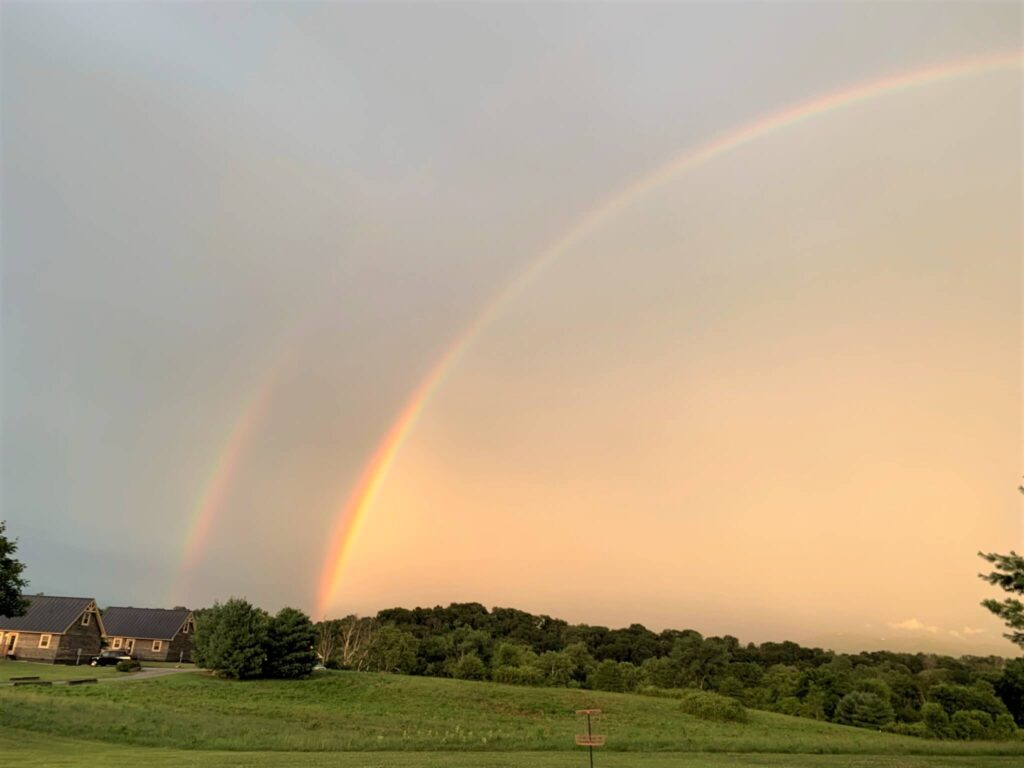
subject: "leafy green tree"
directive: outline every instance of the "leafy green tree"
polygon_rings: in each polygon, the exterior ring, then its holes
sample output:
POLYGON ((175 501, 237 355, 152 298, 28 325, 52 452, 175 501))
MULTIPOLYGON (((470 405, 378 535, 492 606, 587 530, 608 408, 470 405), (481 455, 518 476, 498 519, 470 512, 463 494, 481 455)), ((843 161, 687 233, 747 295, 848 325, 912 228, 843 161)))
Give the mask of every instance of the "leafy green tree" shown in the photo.
POLYGON ((762 677, 762 684, 767 690, 767 703, 772 704, 784 698, 795 697, 801 678, 800 672, 795 666, 780 664, 773 664, 762 677))
POLYGON ((579 683, 583 683, 595 667, 595 661, 587 649, 587 646, 581 642, 575 642, 567 645, 564 650, 571 660, 573 666, 572 677, 575 682, 579 683))
POLYGON ((1018 729, 1012 717, 1008 714, 1001 714, 995 718, 992 728, 990 731, 990 737, 996 739, 1015 739, 1018 735, 1018 729))
POLYGON ((564 687, 568 686, 573 679, 574 663, 570 655, 563 651, 546 651, 538 656, 534 662, 534 666, 537 670, 546 685, 564 687))
POLYGON ((494 649, 492 663, 494 667, 519 667, 525 665, 531 659, 532 653, 531 649, 527 646, 518 643, 508 642, 500 642, 494 649))
POLYGON ((266 658, 263 669, 263 676, 281 679, 294 679, 310 676, 317 659, 314 648, 317 638, 317 632, 309 617, 303 612, 293 608, 285 607, 268 622, 265 645, 266 658))
POLYGON ((626 692, 633 692, 638 688, 640 681, 640 671, 637 666, 629 662, 619 662, 619 668, 620 678, 622 682, 622 690, 626 692))
POLYGON ((620 692, 624 690, 624 682, 622 678, 622 672, 618 663, 610 659, 606 659, 600 663, 589 677, 588 682, 590 688, 603 691, 613 691, 620 692))
POLYGON ((644 685, 667 689, 676 687, 676 681, 679 675, 679 667, 676 661, 667 657, 659 657, 646 659, 641 666, 641 680, 644 685))
POLYGON ((928 730, 929 734, 936 738, 947 738, 950 734, 950 728, 949 717, 944 708, 939 704, 935 702, 928 702, 923 705, 921 710, 922 720, 928 730))
POLYGON ((377 671, 395 673, 410 673, 417 663, 417 655, 418 641, 413 635, 390 625, 385 625, 380 628, 373 637, 369 650, 368 659, 368 668, 377 671))
POLYGON ((993 724, 993 718, 986 712, 978 710, 961 710, 954 713, 950 719, 950 731, 953 737, 964 740, 977 740, 987 738, 993 724))
POLYGON ((27 607, 27 603, 21 596, 27 584, 22 575, 25 565, 14 557, 17 550, 17 541, 8 538, 5 534, 6 525, 4 521, 0 521, 0 616, 14 617, 22 615, 27 607))
POLYGON ((891 722, 896 718, 889 701, 874 693, 863 691, 855 691, 844 696, 837 706, 834 717, 834 721, 842 724, 872 728, 879 728, 891 722))
POLYGON ((970 686, 958 685, 947 683, 942 683, 931 687, 928 693, 929 699, 941 705, 950 717, 958 711, 977 710, 987 712, 993 719, 1001 714, 1008 713, 1005 705, 995 694, 993 687, 986 682, 980 681, 970 686))
POLYGON ((242 599, 233 598, 222 604, 216 603, 213 607, 203 611, 197 616, 196 631, 194 638, 194 657, 200 665, 224 677, 235 679, 246 679, 258 677, 262 674, 265 658, 265 646, 269 620, 266 613, 242 599))
POLYGON ((452 677, 459 679, 472 680, 484 680, 487 676, 487 667, 481 658, 474 652, 469 652, 453 664, 451 671, 452 677))

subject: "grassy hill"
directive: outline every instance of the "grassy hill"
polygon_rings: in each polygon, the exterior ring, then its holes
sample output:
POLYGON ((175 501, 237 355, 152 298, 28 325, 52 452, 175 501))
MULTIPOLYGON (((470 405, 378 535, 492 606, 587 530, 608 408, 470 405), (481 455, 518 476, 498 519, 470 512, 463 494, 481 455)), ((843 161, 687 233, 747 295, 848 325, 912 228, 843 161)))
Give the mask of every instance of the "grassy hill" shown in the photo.
POLYGON ((599 755, 599 764, 649 766, 757 765, 932 766, 1021 764, 1024 743, 927 741, 754 711, 747 723, 707 722, 681 713, 679 701, 624 694, 508 686, 441 679, 329 671, 304 682, 228 682, 192 672, 144 682, 117 681, 83 688, 0 688, 0 753, 17 754, 19 765, 78 765, 101 754, 103 764, 200 765, 473 766, 575 766, 583 755, 573 744, 575 708, 598 707, 606 711, 602 727, 609 744, 599 755))

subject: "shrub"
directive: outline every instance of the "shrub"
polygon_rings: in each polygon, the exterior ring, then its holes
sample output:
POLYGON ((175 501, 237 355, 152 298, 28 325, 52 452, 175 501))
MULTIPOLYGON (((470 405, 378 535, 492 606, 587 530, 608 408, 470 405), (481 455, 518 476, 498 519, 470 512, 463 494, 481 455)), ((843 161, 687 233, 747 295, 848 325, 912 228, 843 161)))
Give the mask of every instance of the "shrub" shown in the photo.
POLYGON ((544 680, 540 671, 532 666, 500 666, 492 670, 491 677, 494 682, 518 685, 541 685, 544 680))
POLYGON ((986 712, 979 710, 959 710, 950 718, 950 728, 955 738, 966 740, 972 740, 985 739, 988 735, 993 723, 992 717, 986 712))
POLYGON ((934 702, 928 702, 923 705, 921 710, 922 720, 926 727, 930 735, 936 738, 944 738, 950 735, 949 724, 949 718, 942 706, 934 702))
POLYGON ((934 736, 923 722, 908 723, 902 722, 893 722, 884 726, 882 730, 886 732, 895 734, 925 738, 934 736))
POLYGON ((131 659, 133 660, 122 660, 117 662, 115 669, 120 672, 133 672, 141 670, 141 663, 137 660, 131 659))
POLYGON ((621 670, 618 663, 612 660, 608 659, 603 661, 599 664, 594 672, 589 675, 587 680, 589 687, 596 690, 607 691, 622 692, 625 688, 621 670))
POLYGON ((991 738, 1004 740, 1007 739, 1015 739, 1020 737, 1020 732, 1016 725, 1013 717, 1009 714, 1001 714, 996 717, 990 733, 991 738))
POLYGON ((681 692, 680 699, 681 709, 685 713, 704 720, 728 722, 746 722, 748 718, 747 710, 736 700, 728 697, 708 692, 696 690, 686 690, 681 692))
POLYGON ((891 722, 896 718, 892 707, 888 700, 881 698, 878 694, 864 691, 855 691, 844 696, 836 708, 833 720, 841 724, 871 728, 879 728, 891 722))
POLYGON ((484 663, 477 654, 472 652, 465 655, 452 665, 451 671, 452 677, 459 679, 472 680, 482 680, 486 678, 487 674, 487 670, 484 663))

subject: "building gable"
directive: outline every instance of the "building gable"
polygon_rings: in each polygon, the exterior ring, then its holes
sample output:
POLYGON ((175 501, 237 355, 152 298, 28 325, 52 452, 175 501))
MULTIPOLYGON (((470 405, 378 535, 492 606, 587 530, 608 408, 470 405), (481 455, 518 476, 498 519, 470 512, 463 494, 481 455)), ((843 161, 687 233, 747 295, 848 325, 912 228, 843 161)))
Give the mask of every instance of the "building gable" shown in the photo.
POLYGON ((28 604, 25 615, 15 617, 0 616, 0 631, 29 632, 53 634, 64 634, 77 622, 89 622, 96 621, 101 633, 103 626, 93 598, 63 597, 38 595, 36 596, 24 596, 28 604))

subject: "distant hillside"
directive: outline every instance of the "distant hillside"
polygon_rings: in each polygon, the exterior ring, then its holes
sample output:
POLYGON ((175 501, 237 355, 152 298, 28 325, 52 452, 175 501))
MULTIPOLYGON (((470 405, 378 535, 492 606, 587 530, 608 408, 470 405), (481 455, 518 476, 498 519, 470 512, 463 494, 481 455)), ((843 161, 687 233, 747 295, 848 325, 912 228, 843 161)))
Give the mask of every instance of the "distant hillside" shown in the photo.
POLYGON ((607 735, 609 752, 712 752, 889 755, 1024 755, 1024 743, 936 741, 903 737, 769 713, 751 712, 747 723, 710 722, 683 713, 677 700, 591 691, 510 686, 498 684, 380 674, 327 671, 305 681, 229 682, 197 672, 149 681, 108 683, 90 687, 0 688, 0 728, 114 744, 196 750, 505 752, 574 750, 575 708, 597 706, 605 711, 600 730, 607 735))

